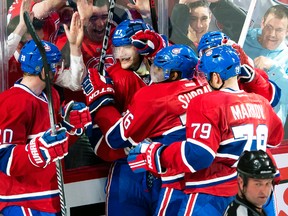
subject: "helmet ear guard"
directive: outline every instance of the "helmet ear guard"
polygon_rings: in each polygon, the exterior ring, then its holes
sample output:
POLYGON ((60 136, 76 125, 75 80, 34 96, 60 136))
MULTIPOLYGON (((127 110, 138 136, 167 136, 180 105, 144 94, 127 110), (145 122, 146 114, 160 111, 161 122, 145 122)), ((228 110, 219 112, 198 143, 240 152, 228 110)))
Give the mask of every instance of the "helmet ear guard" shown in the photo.
POLYGON ((274 179, 276 172, 276 168, 272 160, 267 153, 262 150, 256 151, 249 151, 245 150, 242 154, 239 159, 237 167, 237 170, 240 176, 257 179, 274 179))
MULTIPOLYGON (((43 60, 39 50, 37 46, 34 41, 35 40, 31 40, 26 43, 25 44, 21 50, 19 58, 19 62, 21 63, 21 67, 22 71, 33 75, 39 75, 41 72, 43 68, 43 60)), ((50 68, 50 69, 54 74, 56 71, 56 64, 60 61, 61 57, 61 53, 57 47, 53 44, 49 42, 43 40, 41 41, 44 47, 46 52, 47 62, 50 68)))

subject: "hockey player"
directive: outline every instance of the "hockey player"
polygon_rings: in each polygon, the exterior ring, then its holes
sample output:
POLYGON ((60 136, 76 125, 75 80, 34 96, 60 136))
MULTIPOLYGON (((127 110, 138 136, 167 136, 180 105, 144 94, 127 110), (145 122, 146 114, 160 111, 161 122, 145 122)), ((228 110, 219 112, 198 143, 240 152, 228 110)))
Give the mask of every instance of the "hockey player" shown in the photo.
MULTIPOLYGON (((67 129, 63 127, 56 129, 55 135, 51 133, 47 97, 44 90, 46 86, 42 58, 34 40, 29 40, 20 51, 20 57, 21 67, 23 71, 23 78, 16 82, 13 87, 0 94, 0 108, 1 112, 0 127, 0 176, 1 180, 0 189, 0 213, 5 216, 15 215, 20 216, 28 215, 35 216, 43 215, 55 216, 59 214, 60 208, 59 192, 57 186, 56 167, 54 162, 64 157, 68 152, 68 137, 68 132, 74 134, 79 130, 83 130, 84 124, 89 124, 90 115, 84 104, 76 103, 71 103, 63 110, 63 114, 67 129)), ((55 72, 56 65, 61 57, 61 53, 54 44, 42 40, 42 43, 45 48, 51 79, 52 79, 55 72)), ((56 115, 60 106, 59 96, 54 88, 51 88, 54 106, 56 115)))
POLYGON ((159 50, 168 45, 167 37, 156 33, 150 25, 146 23, 139 19, 130 21, 131 20, 126 20, 119 24, 113 35, 112 41, 114 48, 113 52, 114 56, 120 64, 122 69, 128 69, 132 70, 137 73, 146 84, 150 84, 149 68, 151 64, 148 60, 151 60, 159 50))
MULTIPOLYGON (((83 81, 83 88, 86 95, 87 104, 91 105, 90 108, 94 122, 94 126, 93 135, 89 138, 97 156, 105 160, 114 161, 108 179, 106 190, 107 202, 106 215, 119 215, 119 211, 126 215, 133 215, 137 212, 145 214, 151 214, 152 210, 156 208, 157 198, 153 191, 147 189, 146 183, 147 179, 145 175, 134 175, 127 164, 125 149, 123 148, 116 150, 111 149, 106 143, 105 139, 101 138, 101 133, 97 133, 96 125, 100 128, 102 133, 106 135, 107 129, 111 127, 111 122, 121 118, 121 114, 127 110, 127 107, 133 96, 138 90, 146 85, 137 73, 140 71, 148 71, 149 64, 143 64, 142 61, 150 62, 145 60, 143 55, 152 57, 159 50, 167 44, 162 44, 162 39, 158 41, 160 36, 152 30, 151 26, 140 20, 127 20, 122 22, 117 26, 112 38, 112 42, 117 46, 115 51, 118 55, 117 63, 106 70, 109 77, 102 77, 107 83, 100 81, 97 69, 89 68, 89 76, 83 81), (108 94, 113 94, 116 110, 116 112, 108 110, 115 108, 110 106, 106 106, 106 112, 98 112, 98 108, 103 105, 107 105, 112 101, 108 94), (128 187, 127 182, 130 182, 129 187, 138 189, 139 193, 126 193, 127 189, 122 187, 124 183, 128 187), (100 83, 101 87, 94 85, 95 78, 100 83), (106 122, 107 112, 110 119, 106 122), (111 87, 111 78, 113 82, 113 90, 111 87), (102 89, 99 93, 98 89, 102 89)), ((150 80, 146 73, 143 79, 147 78, 147 84, 150 80)), ((153 186, 160 189, 160 184, 153 186)))
MULTIPOLYGON (((267 99, 270 103, 274 110, 278 115, 277 111, 281 100, 283 100, 283 95, 281 89, 272 81, 268 79, 268 75, 262 70, 258 68, 253 67, 254 64, 251 58, 247 56, 243 49, 239 45, 233 41, 225 34, 221 32, 217 31, 211 31, 213 32, 208 32, 204 34, 200 41, 198 48, 199 57, 200 56, 211 48, 223 45, 228 45, 233 47, 238 53, 240 58, 241 64, 241 73, 242 78, 238 82, 240 89, 244 89, 247 92, 252 92, 261 95, 267 99)), ((274 201, 273 196, 269 206, 265 206, 265 210, 270 214, 275 214, 275 206, 273 205, 274 201)))
MULTIPOLYGON (((113 81, 113 88, 115 91, 114 99, 115 105, 120 113, 121 114, 125 112, 129 103, 130 103, 133 96, 138 90, 146 85, 146 83, 150 82, 150 76, 146 74, 150 66, 148 61, 141 55, 146 55, 150 53, 151 56, 155 55, 160 49, 166 45, 158 42, 158 33, 151 31, 152 27, 141 20, 126 20, 119 24, 116 28, 115 34, 113 34, 112 40, 114 44, 118 45, 116 52, 123 47, 123 49, 128 48, 131 52, 123 53, 126 57, 126 64, 121 65, 121 61, 125 61, 122 56, 118 53, 119 60, 112 66, 107 69, 107 73, 113 81), (145 76, 141 79, 137 73, 141 74, 145 70, 145 76), (145 36, 148 29, 149 29, 146 39, 145 36), (147 62, 144 65, 143 61, 147 62), (138 37, 139 34, 142 37, 138 37), (155 35, 154 39, 152 35, 155 35), (145 82, 142 82, 144 78, 145 82)), ((91 142, 96 154, 104 160, 113 161, 127 156, 122 150, 120 155, 114 154, 115 152, 110 149, 104 142, 98 142, 100 140, 92 135, 91 142), (104 143, 104 145, 100 144, 104 143)), ((86 84, 85 80, 82 84, 85 94, 88 95, 87 91, 92 87, 89 83, 89 77, 87 77, 88 81, 86 84)), ((97 73, 99 72, 94 69, 89 69, 90 74, 97 73)), ((97 119, 95 125, 102 121, 96 116, 92 119, 97 119)), ((89 107, 92 114, 97 107, 89 107)), ((87 104, 90 104, 88 97, 86 96, 87 104)), ((102 102, 98 102, 97 106, 100 106, 102 102)), ((102 132, 106 130, 100 127, 102 132)), ((100 96, 105 93, 107 92, 101 92, 100 96)), ((120 115, 116 117, 118 118, 122 116, 120 115)), ((97 90, 96 86, 94 90, 95 91, 97 90)))
MULTIPOLYGON (((149 135, 151 131, 146 129, 144 133, 144 131, 140 134, 136 132, 139 131, 135 129, 135 132, 134 130, 137 126, 141 127, 141 123, 140 122, 144 122, 141 120, 142 121, 138 122, 140 120, 135 120, 137 119, 133 114, 133 121, 129 118, 131 116, 127 114, 128 117, 127 118, 128 119, 124 121, 124 120, 118 122, 113 125, 113 122, 116 122, 118 118, 119 120, 119 115, 118 113, 118 117, 115 117, 114 121, 113 118, 113 112, 109 106, 106 106, 105 109, 100 108, 99 113, 98 110, 94 119, 98 119, 98 121, 97 121, 101 129, 104 134, 107 133, 104 131, 108 131, 106 137, 110 137, 110 140, 107 142, 114 148, 119 148, 120 146, 124 148, 125 146, 125 142, 126 137, 123 142, 124 142, 124 144, 122 143, 122 145, 120 141, 123 138, 119 139, 118 134, 119 134, 123 133, 118 131, 121 131, 119 124, 120 126, 122 123, 122 121, 126 122, 128 126, 129 125, 132 124, 131 128, 133 128, 131 133, 134 134, 134 133, 141 137, 141 138, 138 138, 136 142, 133 138, 132 140, 134 141, 131 143, 137 143, 137 141, 140 142, 139 140, 143 139, 147 136, 151 138, 149 135), (107 121, 111 123, 110 126, 106 123, 107 121), (104 113, 108 113, 109 111, 109 116, 108 116, 104 113), (105 118, 103 118, 103 115, 105 115, 105 118), (102 113, 102 118, 101 116, 100 112, 101 113, 102 113), (132 122, 136 122, 134 123, 130 123, 132 122), (101 120, 101 121, 99 120, 100 118, 101 120), (104 119, 107 118, 106 120, 104 119), (117 139, 117 144, 116 142, 117 139), (103 111, 103 113, 101 112, 103 111), (146 136, 144 135, 146 134, 146 136), (118 138, 115 138, 116 137, 118 138)), ((168 64, 167 68, 170 65, 165 61, 165 57, 163 60, 160 56, 162 55, 158 54, 160 55, 157 54, 158 57, 155 58, 154 61, 159 61, 159 65, 161 65, 160 62, 163 61, 163 64, 168 64)), ((136 116, 141 116, 141 119, 144 119, 143 118, 141 111, 141 110, 144 110, 139 108, 134 110, 140 110, 138 111, 136 116)), ((130 137, 127 142, 126 140, 126 145, 130 145, 129 144, 131 141, 130 137)), ((99 144, 97 149, 96 147, 98 154, 101 152, 99 149, 101 145, 99 147, 99 144)), ((153 127, 153 130, 157 131, 160 128, 156 127, 157 128, 153 127)), ((102 89, 100 88, 95 86, 94 92, 95 91, 97 91, 97 89, 102 89)), ((167 207, 169 205, 166 203, 168 205, 162 205, 163 209, 167 207)), ((266 83, 262 83, 263 87, 267 87, 266 83)), ((176 209, 174 204, 173 207, 174 211, 177 211, 177 207, 176 209)), ((103 151, 103 155, 108 152, 107 148, 106 151, 103 151)), ((164 194, 162 195, 168 196, 167 193, 161 193, 161 195, 164 194)), ((172 59, 173 59, 170 55, 169 59, 167 56, 168 61, 172 59)), ((108 94, 113 92, 110 91, 110 92, 102 91, 106 93, 108 94)), ((158 125, 160 126, 158 127, 163 127, 163 123, 158 125)), ((145 107, 145 105, 138 105, 141 107, 145 107)), ((179 183, 175 183, 175 185, 179 185, 179 183)), ((172 214, 176 212, 174 212, 170 210, 172 214)), ((209 88, 207 88, 206 91, 209 91, 209 88)), ((161 50, 159 53, 163 54, 161 50)), ((145 122, 148 126, 149 124, 145 121, 145 122)), ((166 136, 166 138, 167 140, 169 136, 166 136)), ((97 106, 100 104, 98 101, 97 106)), ((148 118, 149 120, 149 115, 147 113, 148 118)), ((116 95, 118 91, 115 91, 116 95)), ((189 96, 185 95, 189 98, 191 95, 189 96)), ((131 103, 136 106, 134 103, 134 102, 131 103)), ((130 107, 128 110, 130 111, 130 107)), ((142 91, 143 90, 139 91, 142 92, 142 91)), ((183 119, 185 119, 184 116, 183 119)), ((133 135, 130 136, 133 137, 133 135)), ((171 49, 173 50, 172 47, 171 49)), ((139 97, 142 98, 144 97, 139 97)), ((139 102, 138 100, 138 102, 137 105, 139 102)), ((136 29, 135 27, 134 29, 136 29)), ((166 50, 165 48, 164 50, 166 50)), ((165 54, 164 56, 166 56, 165 54)), ((91 105, 90 107, 92 107, 91 105)), ((146 110, 145 112, 147 112, 146 110)), ((164 122, 166 122, 165 120, 164 122)), ((160 131, 159 133, 161 133, 160 131)), ((109 152, 111 152, 110 150, 109 152)), ((108 70, 109 72, 109 69, 108 70)), ((145 88, 146 90, 146 87, 145 88)), ((137 94, 138 96, 138 93, 137 94)), ((96 105, 95 106, 96 108, 96 105)), ((171 140, 170 141, 171 143, 171 140)), ((182 176, 183 178, 183 175, 182 176)), ((180 178, 181 180, 181 177, 180 178)))
POLYGON ((231 46, 219 46, 208 51, 200 58, 199 68, 205 75, 209 84, 214 91, 206 94, 197 96, 190 101, 187 111, 186 134, 184 141, 173 143, 167 146, 158 142, 147 144, 141 143, 129 152, 129 157, 136 158, 142 165, 140 168, 161 174, 170 169, 174 169, 185 172, 185 187, 184 191, 187 195, 183 201, 178 215, 222 215, 228 205, 237 193, 237 183, 236 178, 237 174, 235 164, 238 158, 244 150, 266 150, 267 147, 274 147, 280 144, 283 137, 283 127, 281 122, 266 99, 259 95, 255 94, 247 93, 239 89, 238 82, 238 76, 240 73, 240 60, 236 51, 231 46))
POLYGON ((224 216, 246 216, 251 215, 255 216, 268 215, 263 208, 263 205, 271 198, 274 185, 274 180, 276 173, 276 168, 272 160, 266 152, 260 150, 258 151, 244 151, 240 158, 237 167, 237 171, 238 193, 235 199, 227 208, 225 212, 224 216))

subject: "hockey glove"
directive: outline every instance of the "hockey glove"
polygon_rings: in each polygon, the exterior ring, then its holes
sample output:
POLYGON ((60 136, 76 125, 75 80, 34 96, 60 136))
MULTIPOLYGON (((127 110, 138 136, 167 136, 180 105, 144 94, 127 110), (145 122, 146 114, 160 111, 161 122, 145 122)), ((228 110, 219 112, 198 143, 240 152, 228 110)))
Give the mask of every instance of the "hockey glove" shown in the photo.
POLYGON ((88 70, 88 74, 84 79, 82 83, 82 88, 86 97, 86 103, 89 108, 90 113, 94 112, 102 106, 107 105, 114 102, 114 96, 115 92, 113 88, 112 79, 109 77, 100 75, 96 69, 91 69, 93 70, 88 70))
POLYGON ((238 53, 240 58, 241 66, 241 71, 239 76, 238 76, 241 82, 250 82, 254 79, 255 73, 254 68, 254 64, 252 60, 244 51, 238 44, 234 43, 232 46, 238 53))
POLYGON ((66 128, 68 133, 71 135, 75 135, 80 136, 82 135, 85 129, 92 126, 91 117, 88 107, 83 103, 79 102, 75 102, 72 100, 62 108, 61 116, 63 119, 61 123, 60 124, 61 126, 66 128))
POLYGON ((59 159, 61 159, 68 154, 68 140, 66 132, 67 132, 65 128, 62 127, 56 131, 56 134, 54 135, 51 134, 51 129, 47 130, 42 136, 38 137, 32 139, 29 144, 27 144, 28 157, 30 161, 34 166, 39 167, 45 168, 49 163, 54 162, 59 159))
POLYGON ((139 54, 147 56, 149 58, 153 58, 156 54, 158 51, 167 46, 168 43, 166 39, 157 33, 148 29, 144 30, 146 31, 140 31, 136 32, 136 34, 131 37, 132 44, 136 47, 139 54))
POLYGON ((233 47, 237 52, 239 56, 241 64, 241 69, 240 73, 238 77, 241 82, 245 83, 250 82, 254 79, 255 75, 254 66, 253 60, 249 57, 239 45, 232 40, 229 40, 225 39, 224 41, 223 39, 223 44, 229 45, 233 47))
POLYGON ((146 142, 140 142, 136 147, 131 149, 127 158, 128 162, 129 165, 133 172, 137 173, 142 172, 149 171, 154 174, 159 174, 163 173, 160 162, 160 157, 161 151, 166 147, 160 143, 153 142, 149 144, 146 142))
POLYGON ((238 77, 240 81, 240 82, 244 83, 248 83, 252 81, 254 79, 255 75, 255 71, 252 67, 251 69, 248 65, 241 65, 240 75, 239 73, 238 77))

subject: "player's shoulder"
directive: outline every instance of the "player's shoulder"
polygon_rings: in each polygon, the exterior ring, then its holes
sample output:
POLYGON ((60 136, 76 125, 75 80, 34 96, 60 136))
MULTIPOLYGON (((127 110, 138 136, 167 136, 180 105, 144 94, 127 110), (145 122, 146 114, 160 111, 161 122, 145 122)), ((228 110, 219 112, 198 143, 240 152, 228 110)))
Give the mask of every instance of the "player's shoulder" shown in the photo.
POLYGON ((152 85, 145 86, 137 91, 135 94, 137 97, 141 97, 147 95, 151 98, 154 96, 161 94, 165 94, 167 92, 164 89, 162 84, 150 84, 152 85))
POLYGON ((224 94, 220 91, 212 91, 208 92, 204 93, 206 94, 201 94, 194 98, 193 99, 192 101, 195 101, 200 102, 201 101, 206 103, 207 102, 211 103, 218 100, 218 102, 220 98, 226 97, 225 94, 224 94))
POLYGON ((117 61, 116 63, 112 65, 108 68, 106 70, 110 77, 111 76, 115 74, 119 71, 125 71, 125 70, 121 68, 121 66, 120 62, 117 61))
POLYGON ((183 91, 183 88, 185 91, 189 91, 190 84, 193 84, 194 87, 195 85, 188 80, 179 80, 178 81, 159 83, 153 83, 140 89, 137 93, 137 94, 142 95, 149 95, 150 97, 154 96, 155 97, 164 97, 168 95, 173 95, 178 94, 178 93, 183 91))
POLYGON ((190 101, 189 106, 190 108, 193 107, 196 109, 200 108, 206 110, 216 110, 222 107, 222 105, 226 103, 226 102, 230 102, 233 101, 233 94, 224 91, 218 90, 216 91, 212 91, 197 95, 197 97, 192 97, 194 98, 190 101))
POLYGON ((269 105, 270 107, 270 104, 268 100, 263 96, 259 94, 252 92, 248 92, 250 93, 246 93, 249 97, 251 99, 256 101, 260 101, 260 103, 269 105))
POLYGON ((30 104, 31 100, 29 99, 31 98, 30 96, 31 94, 24 90, 20 88, 14 86, 9 89, 1 93, 0 96, 1 106, 9 107, 11 108, 15 107, 22 108, 26 107, 26 104, 30 104))

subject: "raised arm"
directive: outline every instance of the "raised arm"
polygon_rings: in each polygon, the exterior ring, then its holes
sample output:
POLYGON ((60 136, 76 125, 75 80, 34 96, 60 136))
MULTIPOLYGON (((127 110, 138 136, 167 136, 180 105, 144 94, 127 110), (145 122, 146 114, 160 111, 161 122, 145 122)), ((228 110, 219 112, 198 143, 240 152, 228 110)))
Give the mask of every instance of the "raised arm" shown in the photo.
POLYGON ((73 91, 81 90, 81 84, 83 80, 87 73, 84 63, 81 49, 81 45, 83 40, 84 34, 83 25, 83 21, 80 17, 79 13, 75 12, 72 17, 71 21, 70 28, 64 23, 64 27, 67 38, 69 42, 70 50, 70 67, 65 69, 62 67, 57 73, 57 78, 55 82, 58 85, 62 87, 68 88, 73 91))
POLYGON ((245 21, 246 15, 241 9, 234 4, 228 0, 210 0, 211 4, 210 5, 210 9, 213 14, 217 20, 218 21, 223 25, 223 32, 227 34, 232 40, 237 41, 238 41, 239 37, 241 33, 242 27, 245 21))
POLYGON ((26 24, 25 24, 23 15, 25 11, 29 12, 30 14, 30 18, 32 21, 34 14, 33 16, 33 12, 30 12, 30 10, 31 0, 23 0, 21 4, 20 12, 19 17, 19 23, 11 34, 9 34, 7 42, 8 50, 8 56, 9 58, 13 55, 16 50, 19 43, 23 35, 26 33, 27 29, 26 24))
POLYGON ((40 19, 45 18, 48 16, 51 11, 56 11, 60 9, 61 8, 66 5, 66 0, 46 0, 39 2, 34 5, 32 9, 36 18, 40 19))

